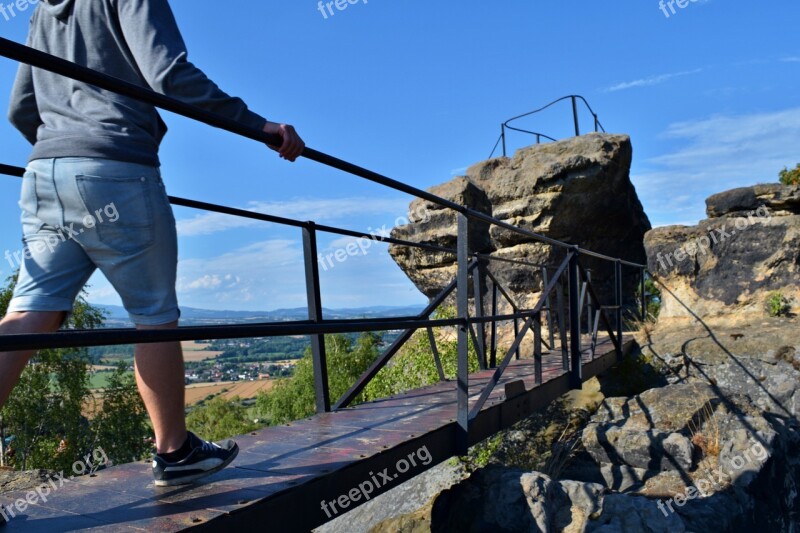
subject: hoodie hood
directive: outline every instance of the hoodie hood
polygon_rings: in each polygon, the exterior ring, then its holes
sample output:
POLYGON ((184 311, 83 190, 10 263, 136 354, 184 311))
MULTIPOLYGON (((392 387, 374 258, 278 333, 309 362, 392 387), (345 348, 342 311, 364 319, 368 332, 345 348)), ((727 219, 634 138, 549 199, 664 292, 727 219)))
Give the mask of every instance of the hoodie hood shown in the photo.
POLYGON ((42 11, 58 19, 63 19, 68 18, 70 14, 75 1, 76 0, 41 0, 40 2, 42 11))

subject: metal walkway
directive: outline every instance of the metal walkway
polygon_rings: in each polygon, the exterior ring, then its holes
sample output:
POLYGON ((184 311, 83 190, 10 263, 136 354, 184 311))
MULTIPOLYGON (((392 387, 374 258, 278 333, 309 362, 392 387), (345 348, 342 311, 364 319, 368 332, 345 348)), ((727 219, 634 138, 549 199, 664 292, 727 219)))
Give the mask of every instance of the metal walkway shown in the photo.
MULTIPOLYGON (((242 450, 233 466, 209 478, 205 484, 180 488, 155 488, 148 462, 117 466, 72 480, 48 494, 46 502, 38 501, 8 523, 6 531, 45 532, 93 529, 105 531, 182 531, 186 529, 229 531, 236 527, 259 528, 284 532, 305 532, 365 502, 364 495, 373 498, 456 454, 456 390, 453 382, 447 381, 388 399, 367 403, 333 413, 324 413, 291 424, 267 428, 237 439, 242 450)), ((533 359, 512 360, 499 384, 473 422, 469 436, 472 445, 540 409, 571 389, 569 373, 562 369, 560 354, 543 353, 543 383, 537 386, 535 365, 533 359)), ((593 360, 589 349, 583 352, 583 378, 588 379, 614 365, 619 359, 610 340, 599 343, 593 360)), ((492 370, 470 375, 470 400, 476 399, 492 376, 492 370)), ((6 509, 26 495, 27 491, 0 495, 0 502, 6 509)), ((625 351, 630 349, 634 341, 625 337, 625 351)))

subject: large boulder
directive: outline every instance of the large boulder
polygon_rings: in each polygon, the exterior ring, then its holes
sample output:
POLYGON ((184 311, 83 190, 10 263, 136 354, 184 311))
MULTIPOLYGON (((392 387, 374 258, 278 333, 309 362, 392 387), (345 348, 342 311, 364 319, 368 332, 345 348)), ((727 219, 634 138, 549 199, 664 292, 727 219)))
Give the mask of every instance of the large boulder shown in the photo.
MULTIPOLYGON (((558 142, 533 146, 519 150, 512 158, 503 157, 481 162, 468 169, 467 174, 430 190, 434 193, 515 226, 608 255, 644 263, 643 235, 651 227, 629 177, 632 151, 629 136, 595 133, 558 142)), ((543 265, 556 266, 564 259, 565 251, 500 227, 472 221, 470 228, 470 249, 497 257, 524 260, 543 265)), ((455 277, 455 257, 451 254, 436 254, 393 245, 389 251, 396 262, 423 293, 432 298, 455 277)), ((418 198, 410 206, 410 224, 395 228, 391 237, 451 247, 455 246, 456 218, 452 212, 418 198), (427 213, 426 218, 414 217, 413 213, 427 213)), ((490 270, 521 305, 530 304, 534 294, 541 291, 541 276, 538 270, 493 262, 490 270)), ((607 299, 611 295, 613 265, 586 257, 583 262, 586 267, 594 269, 599 292, 607 299)), ((626 295, 631 297, 635 291, 636 276, 626 276, 626 295)))
POLYGON ((735 317, 767 315, 767 301, 777 293, 784 298, 787 307, 796 307, 800 299, 800 187, 771 184, 735 189, 712 196, 706 200, 708 217, 696 226, 670 226, 653 229, 644 236, 649 269, 668 289, 664 291, 660 318, 666 319, 696 315, 706 318, 725 315, 735 317))

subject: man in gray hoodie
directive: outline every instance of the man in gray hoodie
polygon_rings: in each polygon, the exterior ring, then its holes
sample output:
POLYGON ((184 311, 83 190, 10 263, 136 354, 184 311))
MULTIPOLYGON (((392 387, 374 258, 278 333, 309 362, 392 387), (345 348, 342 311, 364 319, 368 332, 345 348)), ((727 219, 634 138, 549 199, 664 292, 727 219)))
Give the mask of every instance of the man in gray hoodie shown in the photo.
MULTIPOLYGON (((21 63, 12 93, 8 119, 33 146, 22 185, 20 202, 25 254, 7 315, 0 323, 0 334, 48 332, 58 329, 68 316, 75 299, 93 272, 99 268, 114 286, 137 329, 176 328, 180 314, 175 293, 177 246, 175 223, 160 174, 158 150, 167 129, 154 106, 21 63)), ((187 59, 187 50, 167 0, 42 0, 32 16, 27 45, 42 51, 169 96, 283 138, 278 155, 293 162, 305 147, 292 126, 271 122, 249 110, 242 100, 224 93, 187 59)), ((157 486, 186 484, 224 468, 239 452, 234 441, 207 443, 186 430, 184 414, 184 366, 179 342, 136 345, 135 377, 155 430, 157 454, 152 467, 157 486)), ((33 351, 0 353, 0 407, 7 399, 33 351)))

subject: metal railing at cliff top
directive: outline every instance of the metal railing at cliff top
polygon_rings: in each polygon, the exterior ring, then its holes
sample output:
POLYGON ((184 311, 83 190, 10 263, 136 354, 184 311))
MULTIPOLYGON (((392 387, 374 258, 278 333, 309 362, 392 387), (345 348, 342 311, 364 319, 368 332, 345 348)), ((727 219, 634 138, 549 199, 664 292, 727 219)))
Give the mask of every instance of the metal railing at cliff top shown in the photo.
POLYGON ((604 128, 600 122, 598 116, 591 107, 588 102, 583 96, 577 95, 569 95, 557 99, 538 109, 510 118, 501 124, 501 133, 489 157, 491 160, 497 148, 502 142, 502 153, 504 157, 507 155, 506 145, 507 135, 507 130, 514 131, 535 136, 537 145, 541 143, 542 138, 555 142, 557 139, 539 132, 532 131, 512 126, 509 123, 540 113, 557 104, 563 101, 570 100, 571 104, 574 129, 576 137, 581 135, 579 108, 579 102, 583 104, 593 117, 594 132, 605 132, 604 128))
MULTIPOLYGON (((451 210, 457 215, 458 234, 455 248, 366 234, 356 231, 243 210, 183 198, 169 197, 174 205, 299 228, 302 232, 308 312, 308 320, 300 321, 176 328, 168 330, 105 329, 101 330, 70 330, 47 334, 1 335, 0 351, 97 346, 191 340, 305 335, 311 338, 317 410, 323 412, 347 408, 417 330, 426 330, 441 381, 445 379, 433 327, 456 327, 458 343, 456 391, 457 397, 458 449, 466 451, 470 426, 513 358, 520 357, 520 345, 529 331, 534 333, 534 354, 537 384, 542 382, 542 345, 554 351, 556 330, 560 338, 563 371, 570 373, 571 387, 582 387, 582 331, 591 332, 593 349, 601 321, 621 358, 623 333, 623 267, 635 270, 641 284, 641 316, 646 317, 645 265, 612 257, 526 230, 425 191, 307 147, 301 156, 451 210), (320 290, 317 238, 319 232, 379 240, 393 245, 446 254, 457 264, 457 277, 417 316, 380 319, 332 320, 324 318, 320 290), (332 404, 328 383, 328 370, 324 334, 400 330, 401 334, 344 395, 332 404), (544 243, 565 253, 558 265, 546 265, 492 256, 468 248, 469 224, 489 224, 517 234, 529 241, 544 243), (526 308, 516 303, 488 266, 498 261, 535 271, 542 279, 542 293, 532 308, 526 308), (609 306, 601 302, 590 275, 582 263, 585 257, 613 265, 613 301, 609 306), (478 399, 470 405, 468 397, 469 374, 468 365, 470 339, 475 347, 481 369, 492 368, 496 370, 478 399), (498 362, 497 324, 514 322, 515 339, 505 354, 498 362), (435 311, 455 293, 457 317, 444 319, 432 319, 435 311), (513 312, 498 315, 498 306, 504 299, 513 312), (469 295, 470 277, 475 287, 472 314, 469 295), (546 318, 550 342, 541 333, 546 318)), ((0 37, 1 56, 102 88, 271 146, 281 145, 281 139, 136 85, 106 75, 0 37)), ((0 164, 0 173, 21 178, 24 168, 0 164)))

